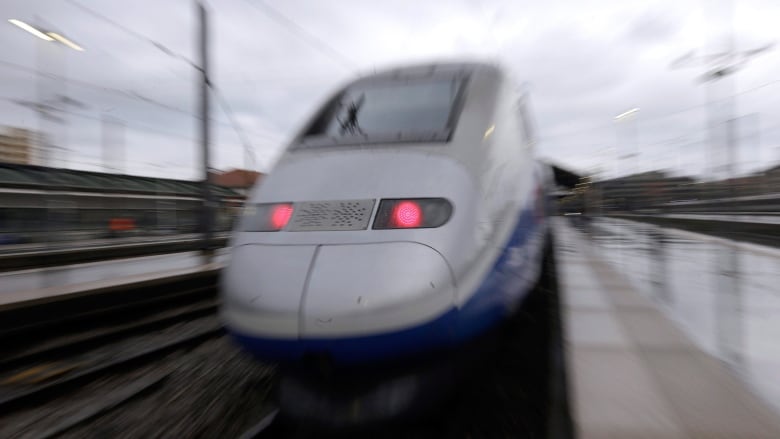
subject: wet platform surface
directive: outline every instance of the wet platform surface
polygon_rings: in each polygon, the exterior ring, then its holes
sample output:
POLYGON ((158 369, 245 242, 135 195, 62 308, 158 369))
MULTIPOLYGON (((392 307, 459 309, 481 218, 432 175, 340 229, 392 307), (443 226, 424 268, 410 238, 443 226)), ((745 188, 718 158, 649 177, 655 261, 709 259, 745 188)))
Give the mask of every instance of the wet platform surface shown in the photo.
MULTIPOLYGON (((588 230, 577 230, 562 218, 557 224, 557 251, 568 376, 572 414, 579 437, 589 438, 658 437, 723 437, 780 438, 780 413, 772 406, 771 391, 760 394, 759 389, 771 385, 772 378, 749 377, 718 353, 710 352, 695 333, 679 322, 687 317, 696 319, 699 313, 676 310, 639 285, 665 274, 666 295, 676 295, 669 283, 682 276, 693 282, 700 282, 698 294, 708 294, 710 285, 701 285, 702 279, 708 277, 708 260, 695 256, 690 248, 673 253, 687 252, 689 265, 682 273, 657 272, 653 267, 652 252, 639 252, 637 246, 645 243, 641 234, 616 220, 607 220, 599 226, 607 229, 622 226, 622 242, 613 234, 588 230)), ((699 248, 703 245, 711 251, 712 242, 688 238, 694 242, 687 247, 699 248)), ((759 250, 756 257, 774 260, 773 249, 759 250)))
POLYGON ((780 215, 760 214, 757 213, 748 215, 742 214, 673 214, 651 215, 663 218, 676 219, 700 220, 709 221, 734 222, 760 224, 769 224, 780 225, 780 215))

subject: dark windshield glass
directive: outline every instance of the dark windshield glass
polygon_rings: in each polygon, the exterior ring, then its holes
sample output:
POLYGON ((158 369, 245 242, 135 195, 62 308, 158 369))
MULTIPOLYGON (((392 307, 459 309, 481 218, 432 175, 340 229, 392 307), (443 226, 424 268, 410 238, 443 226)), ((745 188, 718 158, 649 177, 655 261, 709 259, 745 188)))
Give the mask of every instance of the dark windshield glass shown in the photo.
POLYGON ((324 136, 333 141, 346 140, 357 137, 364 141, 408 140, 422 136, 428 138, 446 136, 450 130, 451 117, 458 93, 461 80, 448 79, 358 85, 351 87, 338 97, 331 107, 314 125, 307 133, 306 137, 324 136))

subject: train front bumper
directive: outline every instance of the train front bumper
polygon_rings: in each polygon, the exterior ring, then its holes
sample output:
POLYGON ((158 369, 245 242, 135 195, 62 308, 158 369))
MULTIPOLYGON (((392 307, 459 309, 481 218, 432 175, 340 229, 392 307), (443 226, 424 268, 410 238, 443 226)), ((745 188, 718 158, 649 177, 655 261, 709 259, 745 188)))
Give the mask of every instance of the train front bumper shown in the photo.
POLYGON ((454 342, 458 314, 454 302, 456 294, 453 276, 444 258, 431 247, 412 242, 383 243, 352 245, 291 246, 245 245, 234 249, 231 264, 224 272, 222 317, 229 331, 241 345, 261 359, 276 362, 296 362, 307 356, 324 357, 337 364, 350 364, 391 359, 449 346, 454 342))

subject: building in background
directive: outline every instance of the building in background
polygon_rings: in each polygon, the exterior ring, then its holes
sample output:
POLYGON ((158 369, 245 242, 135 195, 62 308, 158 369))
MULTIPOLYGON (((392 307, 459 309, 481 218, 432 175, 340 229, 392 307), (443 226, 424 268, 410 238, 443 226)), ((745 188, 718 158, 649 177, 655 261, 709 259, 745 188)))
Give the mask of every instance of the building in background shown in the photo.
POLYGON ((240 169, 236 169, 228 171, 211 171, 209 180, 213 184, 230 189, 244 196, 247 196, 249 191, 253 187, 255 183, 263 178, 264 174, 255 171, 240 169))
POLYGON ((674 176, 662 171, 650 171, 607 180, 580 183, 573 193, 561 198, 561 209, 566 212, 600 213, 604 214, 625 212, 646 213, 729 213, 776 214, 780 209, 780 166, 775 165, 764 170, 728 179, 714 180, 702 180, 687 176, 674 176))
POLYGON ((263 178, 264 174, 255 171, 240 169, 235 169, 228 171, 222 171, 214 170, 209 173, 209 180, 211 184, 231 191, 237 194, 241 198, 228 200, 223 204, 228 217, 230 218, 231 227, 234 222, 240 215, 244 202, 255 183, 259 181, 263 178))
POLYGON ((0 162, 16 164, 33 164, 34 160, 34 152, 37 142, 39 136, 36 132, 22 128, 12 127, 6 127, 0 134, 0 162))
MULTIPOLYGON (((202 203, 202 182, 160 178, 112 174, 108 173, 5 163, 0 163, 0 243, 39 242, 50 240, 75 240, 101 238, 109 236, 197 233, 202 203)), ((243 204, 244 197, 231 189, 211 184, 215 203, 215 232, 225 232, 231 229, 237 212, 243 204)))
POLYGON ((698 192, 694 189, 696 181, 692 178, 687 176, 672 176, 663 171, 650 171, 607 180, 598 181, 594 183, 592 188, 599 193, 596 198, 601 202, 599 209, 622 211, 632 211, 655 208, 670 202, 684 200, 698 196, 698 192))

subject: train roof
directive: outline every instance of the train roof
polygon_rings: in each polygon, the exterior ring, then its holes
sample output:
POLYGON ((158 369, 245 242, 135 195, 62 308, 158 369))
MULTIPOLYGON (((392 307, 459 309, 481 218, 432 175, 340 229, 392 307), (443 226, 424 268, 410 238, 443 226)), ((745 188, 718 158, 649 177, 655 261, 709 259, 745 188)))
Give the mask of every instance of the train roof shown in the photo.
POLYGON ((450 61, 448 62, 436 62, 401 66, 388 68, 369 74, 363 75, 350 83, 357 83, 367 81, 395 79, 406 77, 420 78, 424 77, 451 76, 461 74, 467 75, 476 71, 485 69, 499 72, 503 70, 498 64, 494 63, 475 61, 466 61, 458 62, 450 61))

